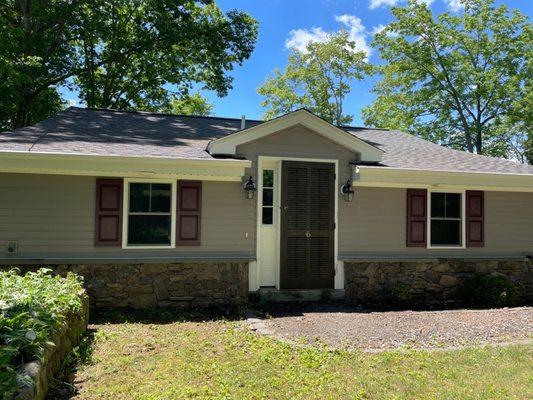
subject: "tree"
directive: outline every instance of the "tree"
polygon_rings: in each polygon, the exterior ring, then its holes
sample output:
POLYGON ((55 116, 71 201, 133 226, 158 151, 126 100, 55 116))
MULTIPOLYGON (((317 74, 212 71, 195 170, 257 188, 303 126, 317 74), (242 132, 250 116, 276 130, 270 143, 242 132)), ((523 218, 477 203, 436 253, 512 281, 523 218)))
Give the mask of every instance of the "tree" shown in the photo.
POLYGON ((75 26, 79 23, 79 8, 84 0, 71 1, 57 0, 40 1, 24 0, 5 0, 0 5, 0 130, 20 127, 40 121, 58 111, 63 104, 55 86, 65 81, 78 63, 74 47, 69 43, 75 26))
POLYGON ((176 98, 172 100, 171 105, 169 112, 179 115, 186 115, 207 116, 211 114, 213 108, 213 104, 211 103, 199 93, 195 93, 181 98, 176 98))
POLYGON ((214 90, 220 96, 225 96, 231 87, 232 78, 227 75, 235 63, 241 65, 252 53, 257 36, 257 22, 246 13, 231 11, 225 15, 212 0, 193 1, 187 0, 125 0, 101 1, 101 6, 86 5, 83 9, 80 50, 83 61, 82 69, 75 79, 82 97, 90 107, 157 110, 168 108, 174 95, 186 97, 193 83, 202 82, 205 89, 214 90))
POLYGON ((371 72, 371 67, 367 62, 365 53, 357 50, 355 41, 350 40, 348 32, 342 31, 335 35, 331 35, 326 42, 312 42, 308 44, 306 53, 291 50, 287 66, 283 72, 275 70, 274 75, 268 78, 256 91, 267 98, 260 105, 268 108, 264 118, 269 119, 293 111, 298 108, 305 108, 326 120, 337 125, 342 125, 352 122, 353 116, 344 114, 344 101, 354 80, 361 80, 371 72))
POLYGON ((378 68, 383 78, 373 87, 377 97, 374 103, 362 111, 365 123, 377 126, 401 129, 441 144, 475 153, 512 157, 511 141, 517 146, 523 146, 518 136, 508 137, 511 130, 523 136, 526 125, 517 123, 518 120, 531 119, 532 108, 523 109, 528 86, 531 86, 532 26, 525 15, 516 10, 511 11, 505 6, 493 7, 493 0, 464 0, 465 11, 460 15, 444 13, 435 18, 425 4, 410 0, 407 6, 391 8, 396 20, 375 36, 373 44, 380 50, 380 56, 386 63, 378 68))
POLYGON ((186 96, 192 85, 199 84, 223 97, 231 87, 232 79, 228 74, 236 64, 240 65, 251 55, 257 36, 257 22, 247 14, 234 10, 224 14, 212 0, 5 0, 0 7, 0 129, 16 128, 36 122, 57 111, 62 105, 57 87, 64 84, 79 92, 80 97, 89 107, 160 110, 169 107, 173 98, 186 96))
POLYGON ((529 164, 533 165, 533 132, 531 129, 528 133, 524 146, 525 150, 524 152, 525 158, 529 164))

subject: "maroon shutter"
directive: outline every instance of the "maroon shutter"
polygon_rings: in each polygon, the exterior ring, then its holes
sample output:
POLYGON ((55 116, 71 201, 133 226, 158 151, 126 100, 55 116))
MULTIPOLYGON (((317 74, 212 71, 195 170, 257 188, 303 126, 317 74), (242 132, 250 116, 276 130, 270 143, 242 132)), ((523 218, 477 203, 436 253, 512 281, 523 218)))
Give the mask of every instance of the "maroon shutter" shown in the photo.
POLYGON ((484 191, 466 191, 466 241, 467 247, 484 247, 484 191))
POLYGON ((427 235, 426 233, 427 225, 427 191, 424 189, 407 189, 407 238, 406 243, 408 247, 425 247, 427 235))
POLYGON ((96 178, 96 197, 95 214, 96 218, 95 237, 95 246, 120 246, 122 233, 122 209, 123 183, 123 179, 108 179, 96 178))
POLYGON ((201 216, 202 194, 202 181, 178 181, 177 186, 177 231, 176 244, 180 246, 199 246, 201 243, 201 216))

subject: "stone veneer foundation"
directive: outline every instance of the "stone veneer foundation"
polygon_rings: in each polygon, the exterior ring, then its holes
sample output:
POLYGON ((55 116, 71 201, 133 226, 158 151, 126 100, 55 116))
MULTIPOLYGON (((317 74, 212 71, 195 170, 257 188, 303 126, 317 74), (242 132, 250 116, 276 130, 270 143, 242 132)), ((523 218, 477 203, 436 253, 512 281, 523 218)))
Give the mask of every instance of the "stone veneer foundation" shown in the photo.
POLYGON ((350 302, 371 305, 384 305, 391 295, 398 282, 402 283, 408 288, 412 304, 419 305, 440 305, 453 304, 457 302, 457 290, 465 279, 477 272, 495 274, 504 276, 515 283, 523 298, 530 303, 533 299, 533 265, 531 260, 517 261, 474 261, 452 260, 440 260, 425 262, 420 261, 410 262, 345 262, 346 300, 350 302))
MULTIPOLYGON (((180 308, 203 307, 214 305, 233 306, 245 303, 248 299, 248 264, 231 262, 201 262, 196 263, 179 262, 177 263, 132 263, 110 264, 75 264, 45 265, 60 274, 66 274, 69 270, 83 277, 86 289, 90 299, 90 306, 94 308, 132 307, 138 309, 156 307, 176 307, 180 308)), ((17 267, 23 272, 36 269, 43 266, 22 265, 17 267)))

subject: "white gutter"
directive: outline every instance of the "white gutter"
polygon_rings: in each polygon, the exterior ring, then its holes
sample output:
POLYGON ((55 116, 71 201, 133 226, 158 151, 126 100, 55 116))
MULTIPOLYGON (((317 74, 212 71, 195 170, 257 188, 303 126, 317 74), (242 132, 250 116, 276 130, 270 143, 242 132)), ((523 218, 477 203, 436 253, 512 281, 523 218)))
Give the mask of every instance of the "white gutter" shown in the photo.
POLYGON ((493 172, 468 172, 437 170, 425 170, 370 166, 357 166, 354 171, 353 180, 354 186, 363 187, 415 188, 469 189, 492 191, 533 192, 533 174, 522 174, 493 172))
POLYGON ((246 169, 251 167, 251 161, 247 160, 200 158, 186 159, 182 158, 100 155, 49 153, 11 152, 0 152, 0 172, 17 173, 47 174, 122 177, 168 177, 188 179, 230 181, 241 181, 246 169))

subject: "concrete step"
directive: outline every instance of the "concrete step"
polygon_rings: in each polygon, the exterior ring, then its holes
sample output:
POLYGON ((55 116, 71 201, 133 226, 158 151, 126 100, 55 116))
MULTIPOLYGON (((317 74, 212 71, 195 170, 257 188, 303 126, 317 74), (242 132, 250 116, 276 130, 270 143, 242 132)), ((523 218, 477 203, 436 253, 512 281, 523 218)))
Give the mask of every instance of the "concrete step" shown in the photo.
POLYGON ((345 290, 337 289, 320 289, 298 290, 279 290, 271 288, 262 288, 257 291, 258 299, 268 302, 308 302, 331 301, 339 301, 345 299, 345 290))

